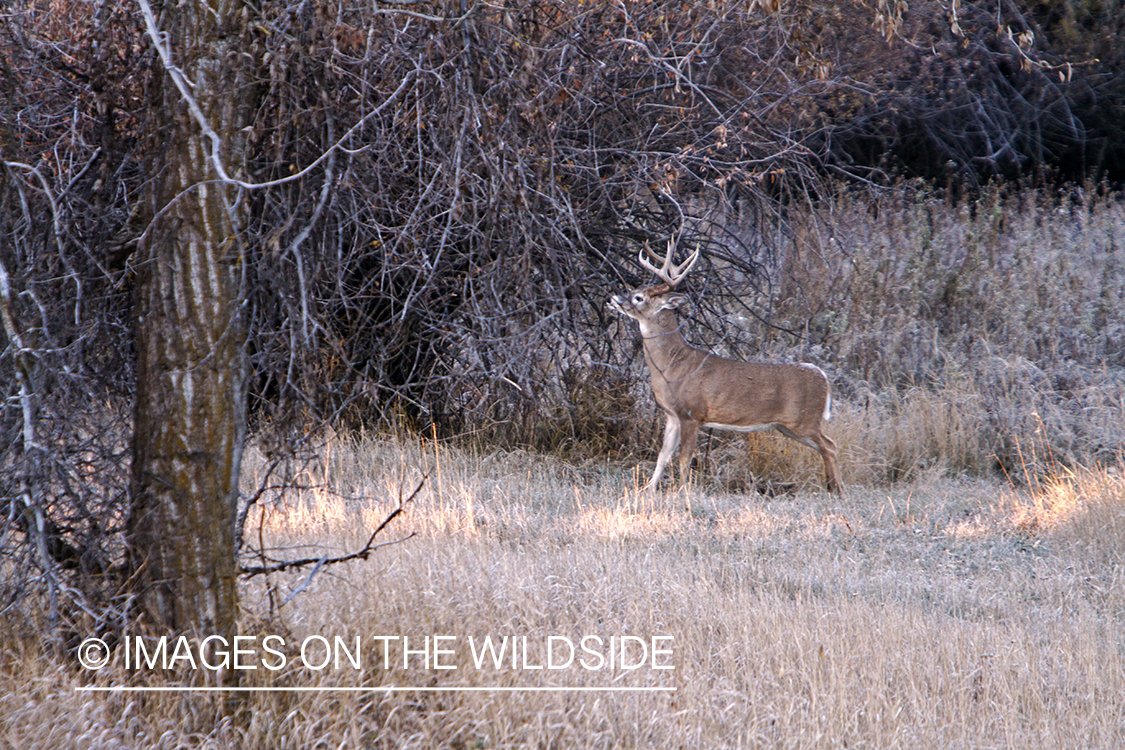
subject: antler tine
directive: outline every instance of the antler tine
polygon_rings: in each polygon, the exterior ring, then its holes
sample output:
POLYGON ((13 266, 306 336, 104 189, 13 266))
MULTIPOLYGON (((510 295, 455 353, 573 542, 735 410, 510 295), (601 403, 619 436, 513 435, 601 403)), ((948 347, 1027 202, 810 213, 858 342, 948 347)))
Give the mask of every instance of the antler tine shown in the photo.
POLYGON ((691 256, 681 264, 673 264, 672 259, 675 248, 675 237, 668 240, 667 250, 662 259, 645 243, 643 250, 639 254, 638 259, 642 266, 654 273, 673 289, 684 279, 700 256, 698 246, 691 256), (646 254, 659 261, 663 264, 658 268, 645 258, 646 254))
MULTIPOLYGON (((673 287, 677 286, 687 275, 698 260, 700 255, 700 248, 697 246, 693 253, 681 264, 672 266, 670 274, 672 278, 670 282, 673 287)), ((669 259, 672 254, 672 247, 673 241, 669 240, 669 259)))
POLYGON ((638 255, 638 260, 643 267, 657 275, 659 278, 667 283, 671 283, 668 273, 670 265, 670 254, 661 258, 654 253, 646 242, 638 255), (655 260, 662 263, 662 267, 658 268, 645 258, 646 254, 650 256, 655 260))

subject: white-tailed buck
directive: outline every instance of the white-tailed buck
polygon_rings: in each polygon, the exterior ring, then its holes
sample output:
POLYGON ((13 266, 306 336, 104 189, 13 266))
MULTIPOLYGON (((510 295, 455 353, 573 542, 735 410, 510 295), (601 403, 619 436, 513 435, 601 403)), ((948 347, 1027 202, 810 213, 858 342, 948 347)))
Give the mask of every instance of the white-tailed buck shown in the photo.
POLYGON ((656 274, 663 283, 633 290, 626 299, 615 294, 610 301, 611 308, 638 321, 655 399, 666 415, 664 438, 653 476, 646 489, 655 489, 678 443, 680 480, 685 481, 700 427, 748 432, 775 428, 786 436, 819 451, 824 461, 828 490, 839 494, 840 488, 836 468, 836 446, 821 430, 821 422, 830 418, 831 398, 826 376, 817 366, 745 362, 724 358, 690 346, 682 337, 674 309, 686 298, 673 292, 699 258, 699 249, 680 265, 672 264, 675 241, 671 240, 664 258, 660 258, 647 247, 638 256, 642 265, 656 274), (645 257, 646 253, 662 265, 658 268, 645 257))

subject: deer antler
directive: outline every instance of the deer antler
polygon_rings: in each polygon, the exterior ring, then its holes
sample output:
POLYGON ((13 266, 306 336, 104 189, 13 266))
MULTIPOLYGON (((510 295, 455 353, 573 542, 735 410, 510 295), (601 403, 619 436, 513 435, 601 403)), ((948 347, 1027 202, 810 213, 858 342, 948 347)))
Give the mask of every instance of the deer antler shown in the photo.
POLYGON ((654 273, 673 290, 687 275, 699 257, 699 246, 683 263, 676 265, 671 262, 675 248, 675 238, 669 238, 667 249, 663 259, 650 249, 646 241, 643 251, 639 254, 638 259, 642 266, 654 273), (662 263, 659 269, 645 257, 646 254, 656 261, 662 263))

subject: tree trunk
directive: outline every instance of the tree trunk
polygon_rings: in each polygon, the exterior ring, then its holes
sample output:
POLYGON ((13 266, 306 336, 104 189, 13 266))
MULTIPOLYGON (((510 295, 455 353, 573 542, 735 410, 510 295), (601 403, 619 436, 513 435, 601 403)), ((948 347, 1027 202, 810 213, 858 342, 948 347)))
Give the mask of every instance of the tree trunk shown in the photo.
MULTIPOLYGON (((234 186, 220 183, 207 155, 211 145, 157 58, 158 69, 151 98, 152 138, 147 204, 153 218, 138 248, 136 294, 137 390, 135 412, 129 550, 133 586, 142 614, 157 629, 200 635, 234 635, 237 615, 235 525, 240 465, 246 426, 246 353, 242 304, 245 260, 238 232, 245 199, 234 186)), ((230 176, 242 173, 245 128, 253 112, 244 46, 246 38, 242 2, 190 0, 155 9, 176 65, 183 71, 202 113, 222 143, 222 158, 230 176)))

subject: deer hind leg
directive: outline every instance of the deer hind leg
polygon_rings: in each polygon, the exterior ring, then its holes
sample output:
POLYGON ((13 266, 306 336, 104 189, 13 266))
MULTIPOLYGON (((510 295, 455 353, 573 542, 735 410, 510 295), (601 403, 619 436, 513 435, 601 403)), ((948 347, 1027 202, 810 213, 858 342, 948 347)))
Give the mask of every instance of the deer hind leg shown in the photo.
POLYGON ((673 415, 668 415, 665 427, 663 442, 652 478, 645 489, 652 490, 656 488, 665 468, 669 462, 672 454, 680 440, 680 421, 673 415))
POLYGON ((837 450, 834 441, 826 435, 819 434, 820 444, 818 448, 822 456, 825 466, 827 488, 831 494, 841 495, 841 488, 838 477, 836 464, 837 450))
POLYGON ((841 491, 836 465, 837 449, 833 440, 817 430, 805 435, 796 433, 790 428, 777 424, 777 429, 786 436, 818 451, 823 458, 826 474, 826 482, 829 492, 839 495, 841 491))

